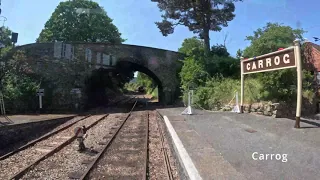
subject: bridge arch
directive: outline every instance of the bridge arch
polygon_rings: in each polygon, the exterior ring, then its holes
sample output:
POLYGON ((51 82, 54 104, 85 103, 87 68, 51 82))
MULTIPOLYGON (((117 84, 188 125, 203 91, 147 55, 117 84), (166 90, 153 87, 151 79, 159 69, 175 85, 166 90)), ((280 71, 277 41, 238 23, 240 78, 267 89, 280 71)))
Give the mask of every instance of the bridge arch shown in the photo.
POLYGON ((147 75, 157 84, 158 88, 158 98, 159 102, 163 102, 164 96, 162 81, 159 79, 155 73, 146 67, 140 64, 133 62, 137 62, 136 60, 132 60, 132 58, 130 57, 126 58, 123 58, 118 60, 117 63, 118 65, 122 63, 126 63, 129 67, 126 67, 129 69, 127 70, 136 71, 143 73, 147 75))
MULTIPOLYGON (((182 59, 183 55, 173 51, 141 46, 121 44, 91 43, 79 42, 57 42, 55 43, 35 43, 16 47, 13 52, 21 50, 26 52, 27 60, 31 62, 38 62, 36 63, 30 63, 35 66, 34 69, 37 69, 37 63, 46 62, 65 63, 64 67, 71 68, 73 62, 77 61, 79 63, 84 64, 80 72, 73 72, 75 73, 90 74, 94 69, 105 68, 114 68, 118 63, 125 62, 129 63, 133 71, 134 70, 139 71, 144 73, 151 77, 160 86, 159 101, 165 104, 169 104, 173 102, 177 90, 179 86, 179 82, 176 75, 178 70, 181 66, 178 60, 182 59)), ((81 78, 78 82, 77 87, 81 87, 81 78)), ((46 74, 54 73, 54 71, 52 70, 46 74)), ((50 71, 50 68, 46 69, 42 71, 50 71)), ((67 74, 64 74, 65 78, 69 78, 67 74)), ((74 85, 71 83, 69 88, 74 85)), ((53 65, 51 69, 55 69, 53 65)))

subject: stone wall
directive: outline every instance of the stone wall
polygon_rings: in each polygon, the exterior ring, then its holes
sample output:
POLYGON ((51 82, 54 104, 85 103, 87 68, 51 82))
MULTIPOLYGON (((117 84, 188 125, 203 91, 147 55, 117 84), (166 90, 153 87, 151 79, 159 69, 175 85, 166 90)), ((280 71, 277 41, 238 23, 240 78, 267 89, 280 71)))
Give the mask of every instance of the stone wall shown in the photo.
MULTIPOLYGON (((258 103, 246 104, 244 106, 244 112, 247 113, 255 113, 260 115, 271 116, 277 118, 292 118, 296 116, 296 103, 292 104, 282 102, 278 103, 266 102, 262 102, 258 103)), ((315 114, 316 112, 316 105, 312 103, 305 99, 303 99, 301 113, 302 116, 306 116, 315 114)), ((232 107, 225 106, 222 110, 224 111, 228 111, 232 109, 232 107)))
POLYGON ((19 145, 22 145, 47 133, 47 132, 61 124, 62 124, 73 118, 75 116, 71 116, 69 117, 65 117, 56 119, 39 121, 37 122, 33 122, 20 124, 16 124, 4 126, 0 126, 0 156, 4 154, 15 146, 16 146, 18 141, 19 145))
POLYGON ((177 61, 183 57, 183 55, 176 52, 153 48, 140 46, 120 44, 116 45, 100 43, 77 43, 67 42, 64 44, 73 49, 62 51, 61 53, 54 51, 61 48, 56 45, 59 43, 37 43, 20 46, 13 51, 20 50, 24 51, 29 67, 30 71, 34 72, 54 82, 55 82, 52 96, 57 97, 52 102, 48 102, 54 107, 67 107, 71 105, 72 101, 70 98, 70 90, 75 87, 80 88, 83 92, 85 78, 89 76, 93 70, 100 68, 115 68, 113 66, 119 62, 125 61, 130 62, 147 69, 156 77, 160 80, 164 91, 158 93, 165 96, 164 103, 170 103, 172 100, 172 95, 176 93, 176 89, 179 85, 179 82, 176 76, 178 70, 182 64, 177 61), (113 65, 105 65, 104 61, 96 54, 104 54, 107 59, 111 61, 113 65), (90 52, 90 56, 86 53, 88 49, 90 52))

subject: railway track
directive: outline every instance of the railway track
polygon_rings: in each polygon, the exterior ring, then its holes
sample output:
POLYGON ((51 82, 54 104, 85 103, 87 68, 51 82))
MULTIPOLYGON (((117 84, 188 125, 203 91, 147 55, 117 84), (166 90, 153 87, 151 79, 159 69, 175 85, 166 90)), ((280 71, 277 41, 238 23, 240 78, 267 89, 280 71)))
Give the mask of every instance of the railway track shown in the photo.
POLYGON ((58 151, 71 141, 75 139, 73 131, 75 127, 85 125, 88 129, 95 125, 107 115, 98 115, 96 116, 90 116, 83 119, 66 128, 62 128, 64 129, 58 133, 51 134, 51 136, 44 139, 42 139, 35 143, 19 151, 12 154, 4 159, 0 161, 1 172, 0 175, 0 179, 18 179, 32 167, 53 154, 58 151))
POLYGON ((178 175, 173 175, 173 171, 175 166, 168 150, 168 146, 164 136, 163 129, 160 124, 158 114, 154 111, 133 111, 137 103, 136 96, 120 100, 120 102, 128 103, 135 101, 129 113, 117 113, 98 115, 83 117, 69 125, 63 129, 56 132, 49 136, 40 138, 31 143, 27 146, 15 151, 3 157, 0 162, 0 167, 2 171, 0 175, 0 179, 104 179, 177 179, 178 175), (88 137, 85 142, 87 149, 84 153, 77 152, 77 141, 75 141, 74 128, 82 125, 86 125, 88 137))
POLYGON ((88 164, 87 169, 83 173, 79 172, 75 172, 70 174, 69 178, 74 179, 117 179, 121 178, 128 179, 147 179, 148 145, 148 135, 149 129, 148 112, 132 112, 136 104, 136 101, 131 110, 125 118, 120 120, 118 126, 114 127, 114 131, 104 136, 104 140, 99 143, 103 146, 102 147, 99 154, 88 164))
MULTIPOLYGON (((17 153, 31 146, 56 134, 72 126, 80 121, 81 121, 91 116, 92 115, 88 115, 84 116, 79 116, 74 118, 68 122, 48 133, 36 139, 31 141, 24 145, 12 151, 1 156, 0 157, 0 161, 5 159, 16 153, 17 153)), ((109 106, 113 106, 117 105, 121 103, 125 103, 130 101, 136 97, 125 97, 110 103, 109 106)))

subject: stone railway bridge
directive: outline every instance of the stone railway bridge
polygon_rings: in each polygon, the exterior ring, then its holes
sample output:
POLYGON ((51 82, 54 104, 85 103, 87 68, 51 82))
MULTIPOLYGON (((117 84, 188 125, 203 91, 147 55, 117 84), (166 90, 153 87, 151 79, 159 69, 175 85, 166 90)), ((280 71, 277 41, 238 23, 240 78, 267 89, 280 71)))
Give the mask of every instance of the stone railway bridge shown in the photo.
POLYGON ((165 104, 171 104, 179 90, 179 85, 177 71, 182 65, 181 61, 177 61, 183 58, 182 54, 176 52, 155 48, 132 45, 120 44, 116 45, 101 43, 93 43, 61 42, 57 42, 53 43, 37 43, 24 45, 16 47, 12 52, 16 52, 20 49, 24 53, 26 61, 30 64, 30 70, 41 74, 45 77, 51 77, 60 89, 61 91, 65 91, 67 93, 73 88, 79 88, 81 91, 84 86, 85 77, 87 77, 96 69, 104 68, 105 69, 115 69, 116 65, 122 62, 126 62, 126 64, 130 64, 130 70, 143 72, 152 78, 158 84, 159 96, 159 101, 165 104))

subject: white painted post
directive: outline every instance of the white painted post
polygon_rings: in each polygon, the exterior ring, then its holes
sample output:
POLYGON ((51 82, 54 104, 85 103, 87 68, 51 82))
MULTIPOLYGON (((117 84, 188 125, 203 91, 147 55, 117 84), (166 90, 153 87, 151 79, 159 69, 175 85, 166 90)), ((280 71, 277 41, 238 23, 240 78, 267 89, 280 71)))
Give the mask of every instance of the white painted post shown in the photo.
POLYGON ((237 91, 235 97, 236 95, 236 106, 238 106, 239 105, 238 100, 238 93, 237 91))
POLYGON ((2 102, 3 110, 3 114, 6 115, 5 105, 3 95, 2 93, 2 102))
POLYGON ((191 105, 192 105, 194 101, 193 102, 194 90, 191 90, 191 105))
POLYGON ((42 109, 42 96, 43 95, 39 94, 39 108, 42 109))
POLYGON ((243 113, 244 111, 243 107, 244 95, 244 81, 243 66, 243 62, 244 58, 242 56, 240 60, 241 62, 240 61, 241 67, 241 96, 240 109, 240 113, 243 113))
POLYGON ((1 91, 0 94, 1 98, 0 96, 1 100, 1 106, 0 104, 1 110, 1 114, 4 115, 5 115, 5 112, 3 104, 4 104, 3 99, 3 95, 1 91))
POLYGON ((301 113, 302 95, 302 70, 301 53, 300 44, 300 40, 296 39, 294 42, 295 47, 294 50, 296 62, 297 70, 297 98, 296 115, 296 122, 294 128, 300 128, 300 121, 301 113))
POLYGON ((191 105, 191 92, 189 90, 188 95, 188 107, 192 106, 191 105))

